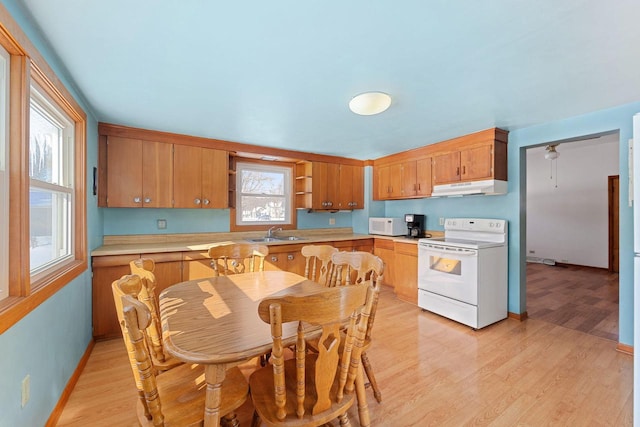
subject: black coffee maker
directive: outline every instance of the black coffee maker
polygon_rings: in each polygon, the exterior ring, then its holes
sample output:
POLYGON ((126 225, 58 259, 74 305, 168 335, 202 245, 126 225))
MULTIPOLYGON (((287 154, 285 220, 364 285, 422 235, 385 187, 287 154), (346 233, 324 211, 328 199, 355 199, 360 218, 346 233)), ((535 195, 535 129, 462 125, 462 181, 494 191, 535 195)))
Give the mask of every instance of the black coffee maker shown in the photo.
POLYGON ((405 214, 405 221, 407 224, 407 237, 412 238, 420 238, 424 237, 424 232, 426 220, 426 216, 419 214, 405 214))

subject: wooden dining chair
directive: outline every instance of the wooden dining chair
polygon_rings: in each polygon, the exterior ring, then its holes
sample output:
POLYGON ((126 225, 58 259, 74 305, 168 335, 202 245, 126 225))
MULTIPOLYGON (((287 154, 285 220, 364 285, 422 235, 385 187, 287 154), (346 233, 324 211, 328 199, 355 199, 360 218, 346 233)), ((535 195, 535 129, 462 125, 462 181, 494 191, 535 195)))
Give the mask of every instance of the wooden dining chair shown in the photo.
MULTIPOLYGON (((384 264, 382 259, 368 252, 359 251, 349 252, 343 251, 332 255, 333 271, 329 286, 341 286, 361 283, 365 281, 372 281, 378 291, 383 280, 384 264)), ((363 366, 376 400, 381 404, 382 396, 374 374, 373 369, 367 354, 367 351, 371 345, 371 335, 378 303, 378 293, 376 293, 371 313, 368 322, 362 354, 361 354, 363 366)), ((311 347, 318 345, 312 342, 311 347)))
POLYGON ((305 258, 305 269, 304 276, 309 279, 318 283, 325 285, 328 283, 331 275, 331 258, 333 254, 338 252, 338 249, 330 245, 306 245, 301 248, 301 253, 305 258))
POLYGON ((154 366, 159 370, 167 370, 182 363, 178 360, 173 358, 166 354, 162 338, 161 327, 161 323, 159 317, 159 307, 155 292, 157 284, 156 277, 154 273, 155 267, 155 263, 153 259, 147 258, 140 258, 130 261, 130 266, 131 274, 138 275, 141 279, 142 287, 137 297, 142 302, 148 307, 151 313, 151 321, 146 331, 146 335, 151 353, 153 358, 154 366))
POLYGON ((360 356, 369 316, 373 304, 375 289, 370 282, 354 286, 327 288, 319 292, 303 296, 286 296, 267 298, 261 301, 258 308, 258 314, 263 321, 270 324, 273 341, 272 350, 272 365, 257 370, 249 378, 251 395, 255 410, 253 426, 259 425, 260 420, 270 426, 319 426, 339 417, 341 427, 350 425, 347 412, 354 402, 354 382, 360 366, 360 356), (283 325, 290 322, 297 322, 297 329, 295 358, 284 360, 283 325), (306 352, 305 334, 310 325, 320 327, 321 333, 319 353, 306 352), (340 333, 344 320, 349 318, 349 324, 344 335, 340 333))
POLYGON ((264 245, 239 243, 233 243, 231 244, 219 245, 211 247, 208 252, 214 272, 214 276, 244 273, 245 272, 264 271, 264 261, 269 252, 268 247, 264 245))
MULTIPOLYGON (((142 395, 137 404, 137 421, 143 426, 181 426, 202 425, 204 417, 206 385, 203 366, 191 364, 183 364, 157 376, 145 337, 146 331, 152 320, 152 314, 147 305, 136 298, 142 287, 141 278, 136 275, 126 275, 112 285, 119 290, 124 321, 125 341, 132 364, 136 384, 140 384, 142 395)), ((235 367, 228 370, 222 386, 220 413, 224 415, 222 425, 235 426, 239 425, 234 411, 244 403, 248 396, 248 383, 239 368, 235 367)))

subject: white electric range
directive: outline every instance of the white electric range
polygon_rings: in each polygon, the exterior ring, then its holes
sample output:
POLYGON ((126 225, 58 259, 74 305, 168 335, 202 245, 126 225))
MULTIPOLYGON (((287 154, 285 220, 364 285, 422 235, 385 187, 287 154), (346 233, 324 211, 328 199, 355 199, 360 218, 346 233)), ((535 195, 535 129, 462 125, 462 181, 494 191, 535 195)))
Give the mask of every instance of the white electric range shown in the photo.
POLYGON ((507 220, 497 219, 450 218, 445 220, 445 237, 420 239, 418 243, 418 306, 424 309, 478 329, 506 318, 508 305, 507 262, 508 255, 507 242, 507 220))

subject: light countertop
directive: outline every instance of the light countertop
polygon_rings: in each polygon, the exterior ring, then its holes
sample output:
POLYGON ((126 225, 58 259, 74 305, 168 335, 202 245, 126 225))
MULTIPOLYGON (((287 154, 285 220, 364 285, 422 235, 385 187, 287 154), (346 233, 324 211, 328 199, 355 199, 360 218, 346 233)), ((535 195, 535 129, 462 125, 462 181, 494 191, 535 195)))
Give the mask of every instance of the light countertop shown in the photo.
MULTIPOLYGON (((241 242, 246 243, 253 238, 263 237, 265 232, 253 232, 206 233, 188 234, 142 235, 112 236, 105 236, 103 245, 95 249, 90 253, 93 257, 104 256, 197 251, 206 251, 212 246, 234 242, 241 242)), ((286 240, 266 242, 249 242, 270 246, 299 244, 315 244, 340 241, 372 239, 382 239, 417 244, 417 239, 408 238, 403 236, 384 236, 353 233, 351 228, 330 229, 286 230, 276 233, 277 237, 297 236, 300 240, 286 240)))

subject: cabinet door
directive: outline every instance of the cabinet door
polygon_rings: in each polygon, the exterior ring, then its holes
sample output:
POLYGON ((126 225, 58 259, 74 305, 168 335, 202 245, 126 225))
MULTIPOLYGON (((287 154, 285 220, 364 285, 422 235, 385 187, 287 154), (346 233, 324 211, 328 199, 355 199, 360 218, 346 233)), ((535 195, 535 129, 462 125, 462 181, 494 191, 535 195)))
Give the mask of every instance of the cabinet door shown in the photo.
POLYGON ((149 141, 142 141, 142 206, 153 208, 171 208, 173 196, 173 145, 171 144, 149 141))
POLYGON ((107 140, 107 207, 142 207, 142 188, 143 182, 142 159, 143 153, 141 140, 109 136, 107 140))
POLYGON ((188 252, 182 253, 182 258, 183 262, 182 279, 183 281, 213 277, 213 268, 211 265, 211 260, 208 256, 208 252, 197 252, 188 252))
POLYGON ((460 152, 457 151, 445 154, 437 155, 433 157, 433 185, 455 182, 460 181, 460 152))
POLYGON ((302 245, 283 245, 278 247, 274 246, 271 247, 265 263, 265 270, 277 270, 286 271, 301 275, 304 275, 305 264, 305 260, 300 251, 302 245))
POLYGON ((389 197, 393 198, 397 198, 402 197, 402 185, 403 167, 403 163, 398 163, 390 165, 389 174, 389 178, 390 190, 389 197))
POLYGON ((312 162, 312 209, 319 210, 327 209, 328 195, 328 191, 326 183, 327 181, 327 163, 321 162, 312 162))
POLYGON ((401 243, 395 242, 394 267, 395 272, 394 283, 394 291, 399 299, 415 304, 417 304, 418 294, 417 278, 418 272, 418 260, 417 245, 410 243, 401 243))
POLYGON ((401 197, 410 197, 415 196, 417 192, 416 175, 416 161, 407 161, 402 164, 402 180, 401 197))
POLYGON ((139 256, 142 258, 149 258, 154 260, 155 264, 154 274, 156 278, 157 285, 155 290, 156 298, 158 298, 161 292, 168 287, 175 284, 183 281, 182 276, 182 254, 178 252, 173 252, 171 253, 164 253, 142 254, 139 256))
POLYGON ((352 182, 352 190, 351 209, 364 209, 364 168, 360 166, 352 166, 353 171, 352 182))
POLYGON ((121 337, 121 331, 118 321, 111 287, 113 282, 124 275, 130 274, 130 269, 129 262, 134 259, 138 258, 138 254, 131 255, 119 255, 99 257, 94 257, 92 263, 93 276, 92 281, 92 310, 93 336, 97 339, 104 339, 108 338, 121 337))
POLYGON ((173 180, 174 208, 200 208, 202 204, 202 148, 183 145, 174 145, 174 178, 173 180))
POLYGON ((475 147, 461 151, 461 180, 475 180, 491 178, 493 175, 493 145, 487 145, 485 146, 475 147))
POLYGON ((394 282, 394 244, 392 240, 380 239, 374 239, 374 254, 382 259, 384 263, 384 267, 383 278, 382 284, 386 285, 393 286, 394 282))
POLYGON ((327 195, 328 209, 333 210, 339 209, 340 189, 340 164, 328 163, 326 165, 326 183, 327 195))
POLYGON ((338 209, 364 209, 364 171, 362 167, 351 165, 340 165, 339 174, 340 180, 338 209))
POLYGON ((426 196, 430 196, 432 192, 432 169, 431 158, 425 158, 416 161, 416 195, 424 197, 426 196))
POLYGON ((377 194, 376 200, 387 200, 390 196, 390 166, 381 166, 376 168, 377 188, 377 194))
POLYGON ((202 161, 202 208, 224 208, 228 207, 228 196, 229 180, 228 152, 221 150, 203 148, 201 157, 202 161))

